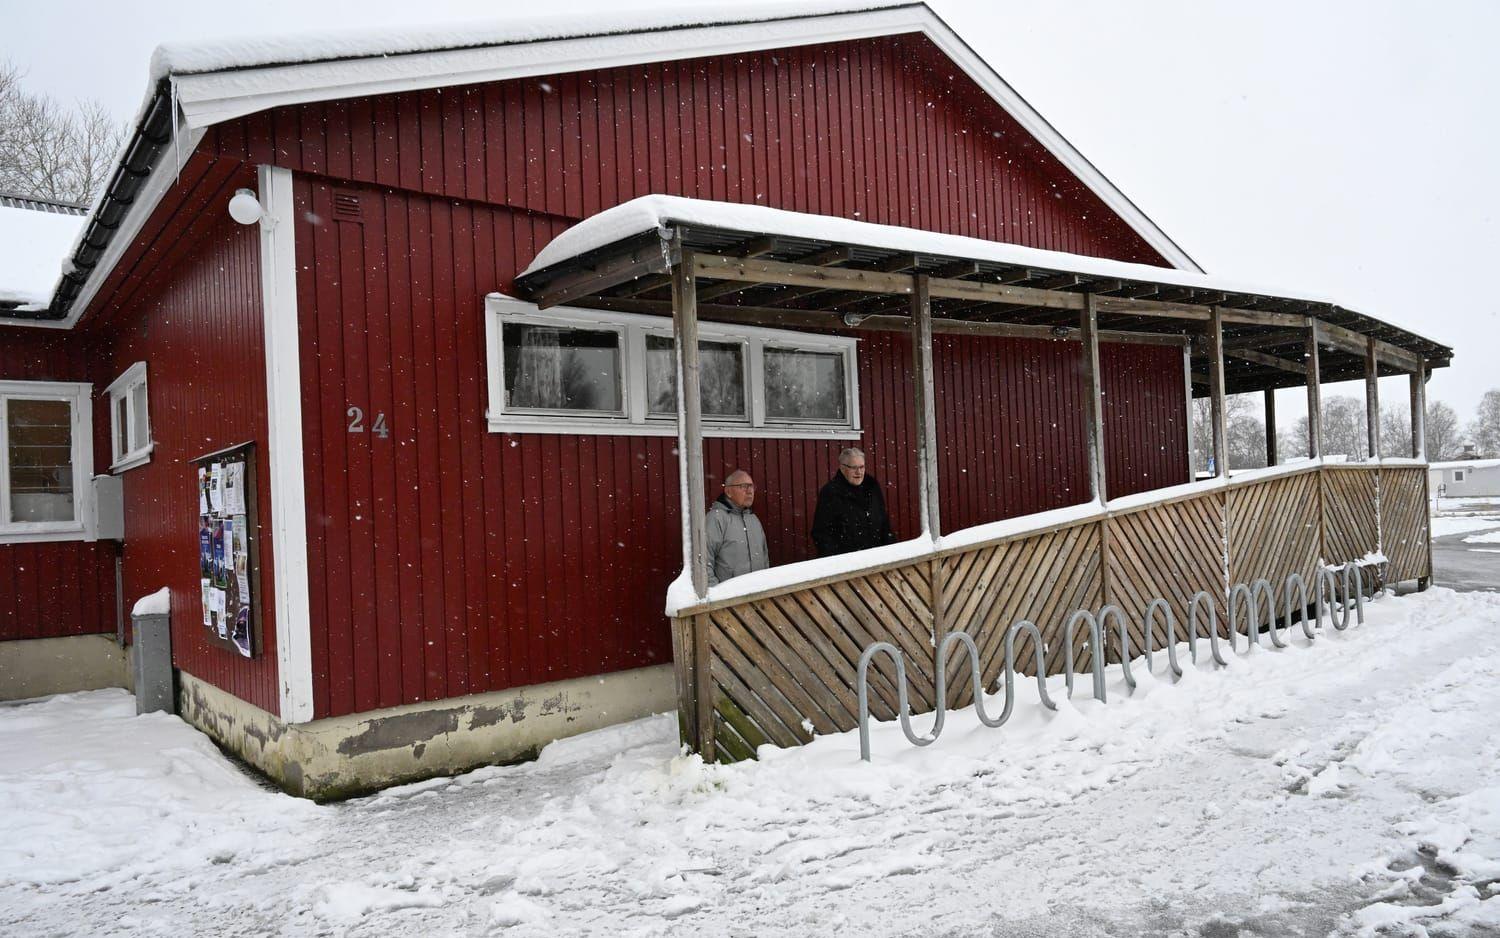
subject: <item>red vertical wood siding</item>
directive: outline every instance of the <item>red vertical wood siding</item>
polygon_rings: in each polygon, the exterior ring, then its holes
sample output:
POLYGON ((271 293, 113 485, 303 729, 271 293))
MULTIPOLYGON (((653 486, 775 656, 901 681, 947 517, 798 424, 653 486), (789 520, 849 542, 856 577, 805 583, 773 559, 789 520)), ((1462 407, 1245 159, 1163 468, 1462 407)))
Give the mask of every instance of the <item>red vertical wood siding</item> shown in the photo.
MULTIPOLYGON (((115 547, 113 542, 58 541, 52 542, 0 545, 0 641, 116 632, 114 563, 115 547)), ((0 380, 90 381, 86 341, 67 332, 29 327, 0 327, 0 380)), ((107 429, 103 434, 95 424, 96 447, 108 444, 107 429)))
MULTIPOLYGON (((236 224, 226 215, 227 200, 244 178, 232 164, 208 167, 201 179, 192 179, 193 197, 185 204, 200 206, 164 229, 162 250, 142 261, 109 303, 108 326, 95 341, 96 389, 101 389, 136 361, 147 361, 151 427, 155 448, 150 462, 122 473, 125 504, 124 593, 128 602, 167 585, 172 591, 173 656, 176 666, 274 714, 278 711, 273 559, 266 419, 266 390, 257 228, 236 224), (257 456, 263 648, 255 659, 246 659, 205 641, 198 576, 198 534, 195 457, 246 441, 257 442, 257 456)), ((96 401, 95 422, 108 428, 107 398, 96 401)), ((109 462, 107 436, 97 454, 103 466, 109 462)))
MULTIPOLYGON (((671 657, 660 605, 680 557, 675 441, 663 438, 493 434, 486 431, 482 296, 509 286, 542 245, 576 221, 637 195, 660 193, 749 202, 1149 263, 1163 261, 924 39, 908 36, 284 108, 219 127, 204 149, 230 159, 272 162, 296 170, 297 238, 316 714, 324 716, 654 664, 671 657), (333 189, 347 189, 361 197, 359 222, 333 220, 333 189), (366 433, 348 433, 349 407, 364 410, 366 433), (388 439, 368 433, 376 413, 387 414, 388 439)), ((943 489, 949 528, 1078 500, 1083 478, 1075 354, 1058 344, 943 340, 939 368, 953 413, 945 415, 943 489)), ((761 482, 759 504, 777 560, 805 558, 812 502, 842 443, 715 439, 705 446, 710 495, 724 472, 743 465, 761 482)), ((862 335, 859 365, 865 446, 903 537, 916 533, 908 341, 899 335, 862 335)), ((1136 460, 1128 464, 1143 481, 1181 482, 1176 465, 1136 460)), ((1110 390, 1122 402, 1134 394, 1127 378, 1110 390)))
POLYGON ((1106 485, 1109 497, 1119 497, 1189 480, 1185 380, 1181 347, 1107 345, 1101 346, 1101 385, 1105 430, 1106 485))

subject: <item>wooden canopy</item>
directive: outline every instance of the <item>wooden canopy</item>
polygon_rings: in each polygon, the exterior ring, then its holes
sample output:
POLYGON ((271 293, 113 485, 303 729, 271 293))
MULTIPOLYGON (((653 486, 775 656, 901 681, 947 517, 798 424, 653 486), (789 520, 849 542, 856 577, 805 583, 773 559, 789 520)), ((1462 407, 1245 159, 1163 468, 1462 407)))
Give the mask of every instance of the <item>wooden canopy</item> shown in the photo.
MULTIPOLYGON (((1094 296, 1103 341, 1192 342, 1194 358, 1208 357, 1207 327, 1217 307, 1222 318, 1225 392, 1238 393, 1303 385, 1306 381, 1306 339, 1310 324, 1317 322, 1322 383, 1365 378, 1371 346, 1378 375, 1405 374, 1449 365, 1452 349, 1370 316, 1329 303, 1263 293, 1239 292, 1179 285, 1166 269, 1161 279, 1108 277, 1086 272, 1086 257, 1069 266, 1070 255, 1056 254, 1050 267, 897 250, 891 248, 688 224, 672 224, 625 237, 522 275, 515 284, 520 295, 544 308, 561 304, 671 316, 670 269, 689 251, 698 281, 698 315, 708 320, 802 328, 906 329, 915 274, 929 277, 935 332, 963 332, 1010 336, 1075 338, 1086 295, 1094 296)), ((1208 369, 1194 368, 1194 391, 1208 394, 1208 369)))

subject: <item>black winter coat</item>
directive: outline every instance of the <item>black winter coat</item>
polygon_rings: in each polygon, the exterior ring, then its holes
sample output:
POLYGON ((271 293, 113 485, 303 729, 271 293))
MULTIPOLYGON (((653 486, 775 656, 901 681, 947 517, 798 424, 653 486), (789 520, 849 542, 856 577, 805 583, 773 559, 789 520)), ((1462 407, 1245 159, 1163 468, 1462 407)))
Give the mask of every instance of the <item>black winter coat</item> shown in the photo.
POLYGON ((895 540, 889 521, 880 485, 872 475, 866 475, 861 485, 853 486, 838 472, 819 492, 811 533, 818 556, 830 556, 887 544, 895 540))

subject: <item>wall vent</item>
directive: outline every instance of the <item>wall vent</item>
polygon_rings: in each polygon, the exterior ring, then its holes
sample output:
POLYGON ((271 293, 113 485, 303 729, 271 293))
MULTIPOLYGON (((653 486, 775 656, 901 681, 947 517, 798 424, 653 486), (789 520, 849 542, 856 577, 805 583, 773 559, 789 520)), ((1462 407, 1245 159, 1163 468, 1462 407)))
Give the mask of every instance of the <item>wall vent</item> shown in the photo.
POLYGON ((335 221, 362 223, 362 215, 359 195, 352 192, 334 190, 333 196, 333 217, 335 221))

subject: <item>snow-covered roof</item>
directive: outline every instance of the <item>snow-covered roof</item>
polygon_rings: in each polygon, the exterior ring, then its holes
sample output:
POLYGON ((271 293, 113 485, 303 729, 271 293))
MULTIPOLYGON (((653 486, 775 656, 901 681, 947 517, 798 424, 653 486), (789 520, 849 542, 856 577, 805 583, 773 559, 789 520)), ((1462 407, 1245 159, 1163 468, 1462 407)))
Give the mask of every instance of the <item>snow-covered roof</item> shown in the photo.
POLYGON ((7 203, 0 206, 0 306, 45 307, 61 274, 62 265, 86 219, 81 215, 16 207, 7 203))
POLYGON ((642 233, 678 225, 685 225, 881 248, 904 253, 960 258, 1069 272, 1102 278, 1144 281, 1218 292, 1262 295, 1319 304, 1339 305, 1333 297, 1297 287, 1263 282, 1249 282, 1222 276, 1041 249, 1006 243, 821 215, 806 214, 767 207, 652 194, 615 206, 573 225, 548 243, 531 262, 522 277, 585 253, 642 233))
POLYGON ((165 135, 173 140, 149 157, 153 169, 148 179, 131 173, 119 195, 109 190, 90 214, 95 217, 122 204, 129 206, 125 220, 74 246, 88 281, 68 284, 55 300, 53 325, 72 325, 167 187, 172 171, 162 152, 190 152, 209 126, 276 107, 642 64, 896 35, 920 34, 930 41, 1173 267, 1198 271, 1198 265, 1006 82, 925 4, 805 0, 752 7, 724 3, 703 7, 581 15, 520 15, 484 24, 335 32, 164 44, 156 51, 137 132, 123 151, 130 154, 143 139, 165 135), (170 119, 158 119, 166 97, 171 97, 170 119), (162 125, 144 133, 153 120, 162 125))
POLYGON ((863 0, 804 0, 750 6, 742 3, 709 3, 692 7, 642 9, 625 4, 615 11, 547 14, 421 27, 380 28, 233 37, 165 43, 156 48, 151 61, 151 78, 241 69, 520 44, 567 38, 635 34, 693 26, 760 22, 910 6, 910 0, 863 0))
POLYGON ((1435 462, 1429 464, 1429 468, 1434 470, 1453 469, 1487 469, 1500 467, 1500 457, 1490 459, 1475 459, 1435 462))

